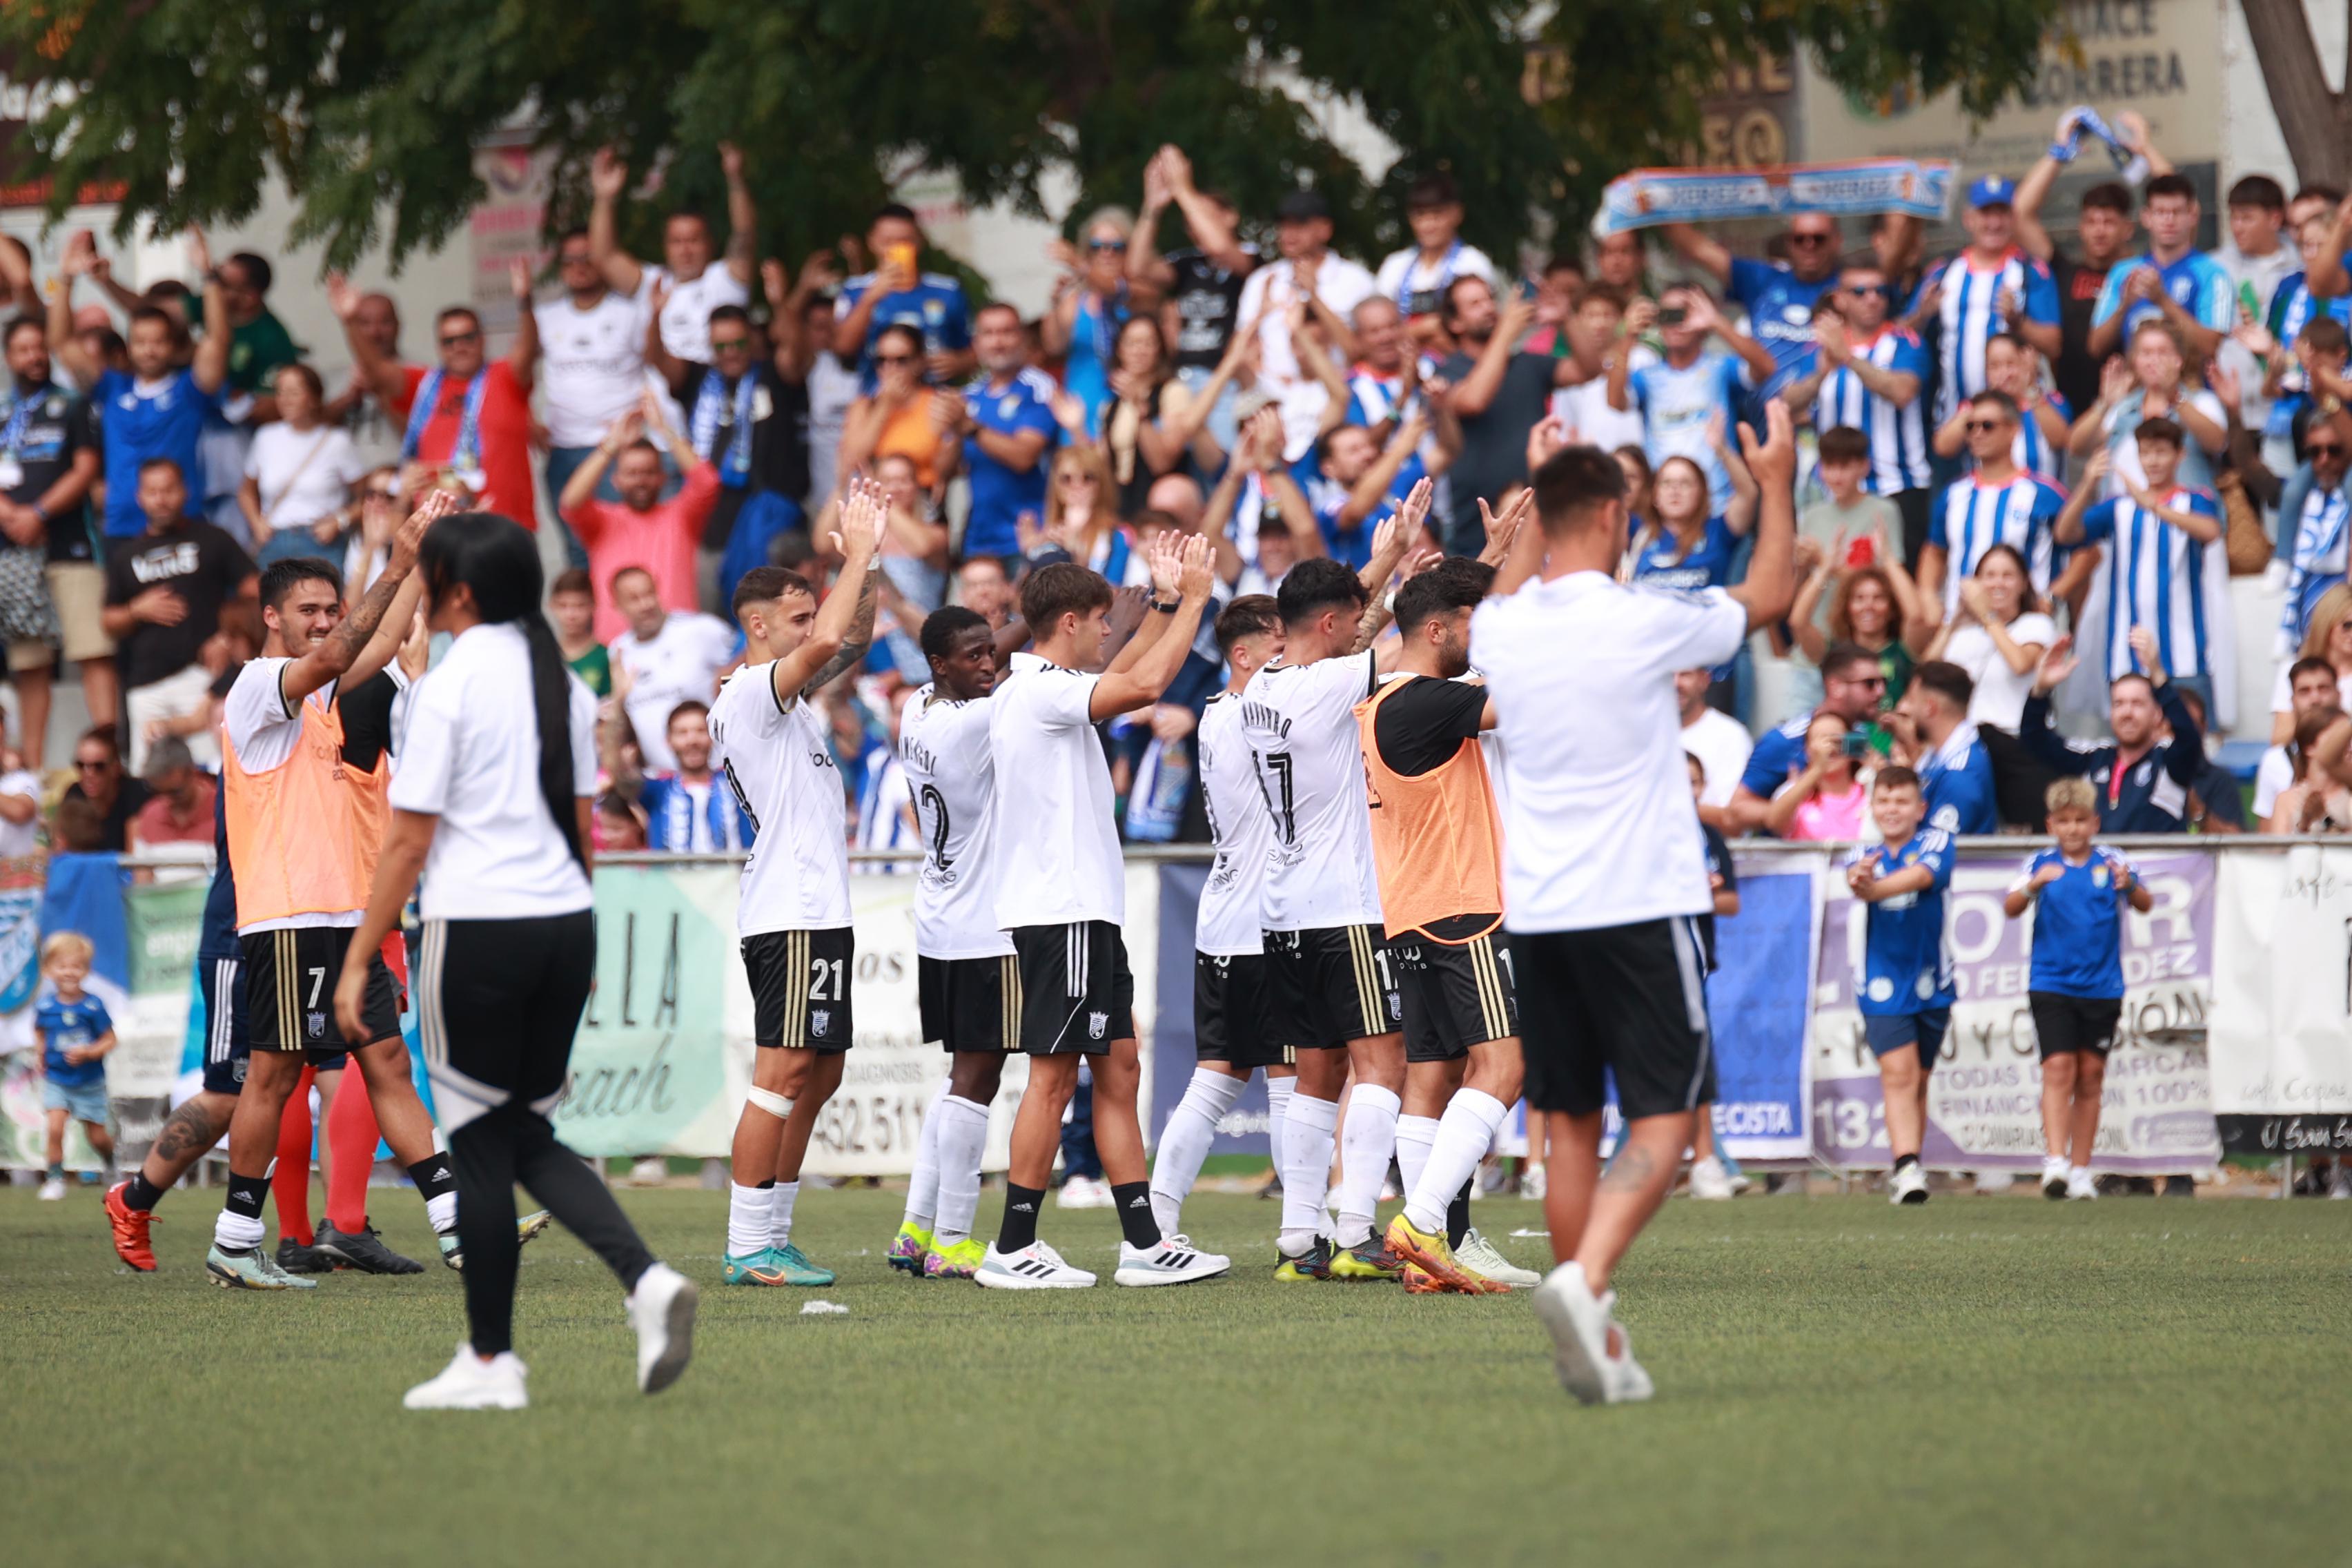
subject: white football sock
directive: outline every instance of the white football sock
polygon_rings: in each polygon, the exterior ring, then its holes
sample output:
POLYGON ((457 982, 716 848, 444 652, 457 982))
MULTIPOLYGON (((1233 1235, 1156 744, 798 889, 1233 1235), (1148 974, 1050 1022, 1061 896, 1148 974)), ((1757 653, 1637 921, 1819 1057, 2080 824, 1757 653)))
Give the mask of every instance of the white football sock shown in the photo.
POLYGON ((1335 1241, 1340 1247, 1359 1246, 1369 1238, 1380 1194, 1396 1144, 1396 1128, 1402 1102, 1393 1091, 1374 1084, 1360 1083, 1351 1092, 1341 1145, 1342 1167, 1335 1241))
POLYGON ((727 1253, 733 1258, 748 1258, 764 1251, 770 1244, 771 1217, 775 1192, 773 1187, 754 1187, 730 1184, 730 1195, 727 1232, 727 1253))
POLYGON ((1269 1074, 1265 1079, 1268 1107, 1267 1126, 1269 1157, 1275 1173, 1279 1177, 1284 1172, 1284 1144, 1287 1109, 1295 1093, 1296 1077, 1275 1078, 1269 1074))
POLYGON ((934 1248, 942 1251, 970 1237, 978 1202, 989 1119, 988 1107, 962 1097, 947 1096, 938 1105, 939 1134, 936 1151, 939 1192, 934 1248))
POLYGON ((1438 1118, 1400 1114, 1396 1134, 1396 1156, 1405 1194, 1409 1198, 1417 1186, 1437 1137, 1440 1122, 1438 1118))
POLYGON ((458 1194, 453 1191, 427 1198, 426 1205, 429 1224, 436 1234, 451 1231, 456 1227, 458 1194))
POLYGON ((948 1094, 949 1083, 944 1079, 926 1108, 920 1128, 909 1183, 904 1222, 921 1229, 931 1230, 938 1203, 940 1171, 937 1159, 938 1111, 948 1094))
POLYGON ((1218 1123, 1232 1108, 1245 1084, 1209 1067, 1198 1067, 1161 1133, 1150 1179, 1150 1201, 1154 1216, 1164 1237, 1179 1234, 1181 1205, 1193 1186, 1214 1138, 1218 1123))
POLYGON ((780 1249, 789 1245, 794 1204, 800 1190, 800 1182, 779 1183, 772 1188, 774 1201, 771 1216, 770 1234, 772 1246, 780 1249))
POLYGON ((1284 1188, 1279 1250, 1295 1258, 1310 1248, 1325 1225, 1324 1211, 1339 1110, 1338 1102, 1294 1093, 1286 1109, 1282 1171, 1284 1188))
POLYGON ((1439 1122, 1435 1142, 1423 1172, 1409 1187, 1405 1215, 1415 1228, 1433 1235, 1444 1229, 1447 1208, 1476 1168, 1510 1108, 1486 1092, 1465 1087, 1454 1093, 1439 1122))
POLYGON ((226 1250, 243 1250, 259 1247, 265 1238, 266 1224, 260 1217, 235 1215, 224 1207, 216 1216, 214 1241, 215 1245, 226 1250))

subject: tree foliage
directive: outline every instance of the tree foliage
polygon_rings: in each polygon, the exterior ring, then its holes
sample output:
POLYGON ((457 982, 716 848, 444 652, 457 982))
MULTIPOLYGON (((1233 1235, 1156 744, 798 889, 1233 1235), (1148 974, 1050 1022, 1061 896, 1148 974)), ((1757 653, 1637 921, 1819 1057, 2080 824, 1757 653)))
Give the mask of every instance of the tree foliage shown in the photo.
POLYGON ((724 212, 714 143, 736 140, 749 153, 766 249, 793 256, 862 226, 897 174, 920 165, 953 174, 974 205, 1004 197, 1042 215, 1041 181, 1067 165, 1082 186, 1070 222, 1100 202, 1135 203, 1146 159, 1164 141, 1186 146, 1201 180, 1263 216, 1282 192, 1311 180, 1332 199, 1344 247, 1365 254, 1401 241, 1401 190, 1418 173, 1444 168, 1463 190, 1475 242, 1506 254, 1541 222, 1580 223, 1610 174, 1671 156, 1696 131, 1698 100, 1724 62, 1810 47, 1840 86, 1874 92, 1908 81, 1986 113, 2029 74, 2057 0, 1975 0, 1958 7, 1880 0, 1459 0, 1363 7, 1305 0, 345 0, 329 8, 284 0, 18 0, 0 10, 15 79, 52 89, 35 127, 32 173, 56 174, 60 198, 91 179, 124 182, 122 226, 243 219, 274 172, 300 203, 295 240, 322 239, 330 265, 347 263, 379 238, 398 257, 452 233, 483 194, 469 153, 481 137, 521 127, 557 160, 555 222, 584 212, 587 156, 613 142, 641 169, 664 167, 663 203, 724 212), (1403 154, 1378 181, 1368 180, 1305 101, 1320 89, 1351 98, 1403 154))

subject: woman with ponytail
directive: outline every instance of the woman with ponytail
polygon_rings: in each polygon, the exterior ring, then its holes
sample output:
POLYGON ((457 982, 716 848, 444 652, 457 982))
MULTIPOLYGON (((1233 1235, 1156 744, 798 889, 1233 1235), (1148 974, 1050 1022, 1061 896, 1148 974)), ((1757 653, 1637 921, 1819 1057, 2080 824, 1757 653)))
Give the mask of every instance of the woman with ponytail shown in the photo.
MULTIPOLYGON (((595 784, 595 700, 569 670, 541 609, 543 579, 531 534, 503 516, 470 511, 440 519, 419 549, 430 629, 452 635, 448 654, 415 686, 389 801, 394 812, 353 952, 373 953, 423 875, 422 931, 414 984, 422 1042, 459 1189, 458 1218, 469 1334, 446 1370, 405 1395, 407 1408, 524 1408, 526 1370, 511 1351, 518 1248, 513 1187, 518 1181, 619 1276, 638 1342, 638 1382, 648 1394, 674 1383, 688 1363, 697 1293, 693 1283, 653 1258, 600 1179, 557 1140, 548 1117, 564 1085, 573 1037, 593 980, 596 947, 589 865, 589 812, 595 784)), ((362 988, 338 984, 335 1013, 347 1034, 361 1026, 362 988)))

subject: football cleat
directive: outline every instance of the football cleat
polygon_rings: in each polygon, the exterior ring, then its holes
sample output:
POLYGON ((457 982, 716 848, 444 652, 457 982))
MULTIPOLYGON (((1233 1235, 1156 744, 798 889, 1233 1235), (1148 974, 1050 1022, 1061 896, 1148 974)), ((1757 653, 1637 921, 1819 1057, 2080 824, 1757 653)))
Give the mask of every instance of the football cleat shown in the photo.
POLYGON ((341 1231, 329 1221, 320 1222, 312 1250, 324 1260, 323 1272, 341 1266, 370 1274, 405 1275, 423 1273, 423 1265, 387 1247, 373 1224, 363 1221, 362 1231, 356 1234, 341 1231))
POLYGON ((725 1284, 766 1287, 780 1287, 785 1283, 772 1248, 764 1248, 746 1257, 729 1255, 722 1258, 722 1279, 725 1284))
POLYGON ((922 1273, 926 1279, 972 1279, 986 1258, 986 1247, 975 1237, 967 1237, 943 1250, 931 1250, 924 1258, 922 1273))
POLYGON ((1318 1236, 1308 1251, 1297 1257, 1284 1256, 1274 1274, 1276 1282, 1297 1282, 1327 1280, 1332 1278, 1333 1246, 1329 1238, 1318 1236))
POLYGON ((330 1273, 333 1271, 336 1263, 313 1246, 306 1246, 289 1237, 282 1237, 275 1254, 275 1262, 280 1269, 289 1274, 330 1273))
POLYGON ((1402 1212, 1391 1220, 1385 1237, 1385 1250, 1403 1261, 1417 1265, 1444 1287, 1465 1294, 1504 1293, 1509 1287, 1483 1276, 1460 1260, 1441 1231, 1433 1234, 1421 1231, 1402 1212))
POLYGON ((1454 1250, 1459 1261, 1483 1277, 1514 1289, 1530 1289, 1540 1281, 1540 1274, 1514 1264, 1474 1226, 1466 1232, 1462 1245, 1454 1250))
POLYGON ((1929 1189, 1925 1172, 1916 1161, 1893 1173, 1888 1187, 1890 1204, 1915 1205, 1928 1202, 1929 1189))
POLYGON ((919 1279, 925 1275, 925 1262, 933 1247, 932 1233, 905 1221, 886 1251, 886 1262, 893 1268, 919 1279))
POLYGON ((2054 1201, 2063 1200, 2067 1196, 2069 1168, 2068 1161, 2063 1156, 2045 1156, 2042 1166, 2041 1186, 2044 1198, 2054 1201))
POLYGON ((490 1409, 517 1410, 528 1407, 524 1364, 509 1351, 485 1361, 474 1353, 469 1344, 460 1344, 449 1367, 436 1377, 407 1391, 403 1399, 404 1408, 414 1410, 438 1409, 490 1409))
MULTIPOLYGON (((544 1209, 520 1216, 517 1222, 518 1247, 526 1245, 548 1229, 552 1223, 551 1214, 544 1209)), ((457 1231, 454 1226, 450 1230, 436 1232, 436 1244, 444 1265, 453 1270, 463 1271, 463 1252, 457 1231)))
POLYGON ((1393 1281, 1400 1279, 1406 1259, 1375 1232, 1363 1242, 1352 1247, 1335 1247, 1331 1257, 1330 1278, 1353 1282, 1393 1281))
POLYGON ((317 1281, 287 1274, 258 1247, 247 1248, 225 1248, 215 1243, 208 1252, 205 1266, 213 1282, 224 1288, 260 1290, 315 1289, 317 1281))
POLYGON ((150 1237, 150 1227, 154 1219, 151 1212, 129 1209, 122 1197, 129 1182, 123 1181, 110 1187, 102 1202, 109 1223, 112 1245, 121 1261, 139 1272, 153 1272, 158 1266, 150 1237))
POLYGON ((835 1272, 813 1264, 795 1246, 789 1244, 781 1247, 771 1247, 768 1255, 768 1264, 782 1275, 783 1284, 794 1287, 811 1288, 833 1285, 837 1278, 835 1272))

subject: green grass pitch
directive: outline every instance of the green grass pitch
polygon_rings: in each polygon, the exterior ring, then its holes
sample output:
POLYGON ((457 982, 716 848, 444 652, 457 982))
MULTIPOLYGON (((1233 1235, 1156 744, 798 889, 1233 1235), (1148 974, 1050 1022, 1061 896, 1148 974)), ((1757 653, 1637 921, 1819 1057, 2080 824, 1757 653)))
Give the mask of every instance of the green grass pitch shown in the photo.
MULTIPOLYGON (((1107 1281, 1092 1292, 1008 1295, 901 1279, 881 1261, 902 1200, 894 1191, 807 1192, 795 1239, 840 1272, 845 1317, 802 1317, 806 1293, 719 1286, 724 1194, 679 1190, 623 1195, 653 1246, 705 1287, 695 1364, 672 1392, 640 1397, 614 1285, 571 1237, 555 1232, 526 1251, 517 1331, 534 1405, 524 1414, 405 1414, 400 1393, 441 1367, 462 1331, 458 1277, 332 1278, 302 1296, 229 1295, 200 1271, 218 1192, 173 1194, 157 1230, 162 1272, 133 1278, 110 1256, 95 1190, 42 1205, 23 1186, 0 1194, 0 1368, 15 1428, 0 1467, 7 1563, 47 1564, 1156 1563, 1982 1564, 2338 1560, 2352 1366, 2351 1205, 2109 1199, 2092 1205, 1950 1194, 1904 1211, 1867 1196, 1673 1202, 1620 1275, 1621 1313, 1660 1390, 1649 1406, 1582 1410, 1559 1392, 1525 1299, 1407 1298, 1394 1286, 1276 1287, 1265 1268, 1273 1204, 1203 1194, 1186 1212, 1193 1237, 1240 1260, 1231 1279, 1152 1292, 1111 1289, 1112 1217, 1048 1210, 1044 1233, 1107 1281)), ((377 1218, 396 1247, 433 1256, 414 1197, 382 1193, 377 1218)), ((1490 1237, 1540 1225, 1539 1205, 1496 1197, 1475 1211, 1490 1237)), ((1501 1240, 1522 1262, 1543 1263, 1542 1241, 1501 1240)))

